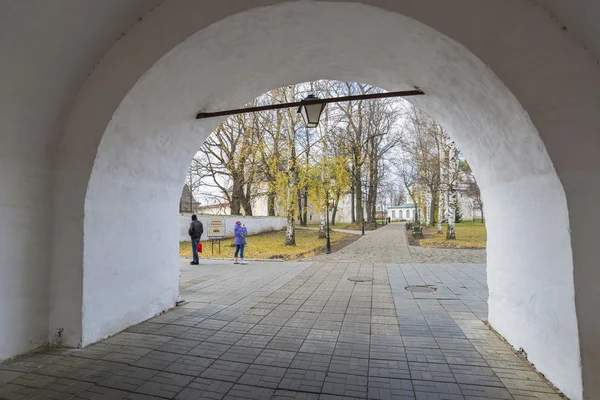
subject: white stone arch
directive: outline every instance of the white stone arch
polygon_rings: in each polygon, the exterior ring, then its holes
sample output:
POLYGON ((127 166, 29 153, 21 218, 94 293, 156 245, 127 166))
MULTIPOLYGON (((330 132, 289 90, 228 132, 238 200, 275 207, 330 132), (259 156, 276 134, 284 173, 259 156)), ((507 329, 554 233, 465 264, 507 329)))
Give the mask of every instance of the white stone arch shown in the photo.
MULTIPOLYGON (((219 121, 196 122, 192 116, 202 107, 210 110, 240 106, 265 91, 283 85, 320 78, 362 81, 392 90, 420 86, 428 96, 412 100, 441 122, 452 134, 476 171, 485 197, 489 230, 488 256, 490 293, 490 322, 517 347, 524 347, 539 369, 574 398, 581 398, 580 336, 575 315, 575 296, 567 198, 552 163, 568 172, 568 157, 549 157, 545 147, 557 151, 564 128, 539 107, 558 107, 556 97, 546 96, 544 84, 555 83, 564 95, 572 93, 556 79, 575 70, 591 78, 600 75, 585 52, 568 41, 548 16, 527 1, 498 5, 492 15, 482 12, 471 25, 483 32, 505 20, 511 21, 514 37, 480 37, 448 25, 455 15, 454 25, 479 6, 473 1, 457 1, 449 10, 441 1, 425 1, 420 6, 372 1, 395 12, 349 3, 300 2, 250 10, 205 27, 227 13, 213 12, 214 21, 188 22, 189 33, 202 28, 159 60, 138 81, 134 73, 126 70, 113 74, 123 58, 139 73, 144 72, 143 62, 163 54, 159 51, 138 62, 127 53, 145 40, 163 38, 150 24, 173 15, 175 6, 161 8, 110 52, 82 90, 69 119, 57 157, 56 215, 66 221, 58 227, 54 245, 50 335, 63 328, 67 344, 88 344, 172 305, 177 295, 177 223, 175 216, 180 180, 195 149, 219 121), (516 63, 514 57, 523 57, 526 61, 543 60, 561 51, 573 64, 553 66, 545 76, 528 76, 528 63, 516 63), (528 224, 544 226, 551 220, 556 229, 541 229, 533 242, 514 237, 512 228, 526 216, 528 224), (515 213, 510 219, 497 217, 507 204, 518 204, 526 214, 515 213), (490 41, 507 47, 503 55, 486 52, 490 41), (143 260, 132 244, 142 240, 148 252, 143 260), (519 24, 522 11, 528 12, 527 29, 519 24), (398 13, 404 13, 432 25, 436 30, 398 13), (432 5, 440 8, 439 17, 429 15, 432 5), (80 251, 64 252, 65 247, 80 246, 80 251), (150 217, 140 216, 140 202, 150 217), (119 89, 103 88, 107 80, 119 89), (468 49, 440 32, 459 39, 468 49), (552 48, 540 46, 541 36, 552 48), (543 197, 543 204, 532 204, 543 197), (368 24, 369 29, 355 29, 368 24)), ((578 122, 586 133, 598 118, 593 111, 598 102, 592 95, 598 84, 591 80, 586 87, 578 87, 578 122)), ((574 176, 567 187, 575 204, 583 201, 574 176)), ((582 277, 588 273, 589 253, 579 246, 582 277)), ((593 325, 586 325, 582 334, 593 334, 593 325)), ((586 287, 578 287, 586 300, 590 295, 586 287)), ((536 64, 538 74, 548 66, 536 64)), ((599 361, 589 355, 591 367, 599 361)), ((561 115, 572 109, 568 106, 557 114, 561 115)), ((588 349, 594 338, 581 346, 588 349)))

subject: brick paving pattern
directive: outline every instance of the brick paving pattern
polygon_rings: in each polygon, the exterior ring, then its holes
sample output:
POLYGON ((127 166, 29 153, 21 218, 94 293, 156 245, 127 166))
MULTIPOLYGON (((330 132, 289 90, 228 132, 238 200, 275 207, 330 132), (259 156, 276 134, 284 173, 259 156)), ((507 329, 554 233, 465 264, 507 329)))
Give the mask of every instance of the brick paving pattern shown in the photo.
POLYGON ((256 263, 245 266, 235 266, 219 260, 193 268, 187 266, 182 269, 182 297, 188 303, 82 350, 64 349, 47 349, 0 364, 0 399, 373 399, 459 400, 469 399, 558 400, 563 398, 483 323, 487 317, 485 264, 423 264, 323 262, 256 263), (407 285, 434 285, 438 290, 433 293, 408 292, 407 285), (359 275, 374 277, 373 282, 352 282, 347 279, 359 275))
POLYGON ((405 224, 401 223, 393 223, 374 231, 370 231, 356 242, 331 255, 323 255, 312 258, 319 261, 356 262, 408 263, 423 263, 427 264, 436 263, 467 263, 484 264, 486 260, 486 250, 460 249, 449 249, 427 248, 416 246, 409 246, 406 236, 405 224))

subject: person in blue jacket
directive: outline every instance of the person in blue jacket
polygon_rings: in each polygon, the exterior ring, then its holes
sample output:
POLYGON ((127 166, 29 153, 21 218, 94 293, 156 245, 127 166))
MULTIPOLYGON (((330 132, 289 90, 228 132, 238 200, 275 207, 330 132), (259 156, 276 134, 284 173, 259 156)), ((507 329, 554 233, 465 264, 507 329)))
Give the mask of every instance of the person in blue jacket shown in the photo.
POLYGON ((244 248, 247 242, 246 237, 248 232, 245 226, 240 221, 236 221, 234 228, 235 244, 236 248, 234 257, 235 259, 234 264, 239 264, 238 259, 238 255, 240 256, 242 265, 245 265, 246 263, 244 259, 244 248))

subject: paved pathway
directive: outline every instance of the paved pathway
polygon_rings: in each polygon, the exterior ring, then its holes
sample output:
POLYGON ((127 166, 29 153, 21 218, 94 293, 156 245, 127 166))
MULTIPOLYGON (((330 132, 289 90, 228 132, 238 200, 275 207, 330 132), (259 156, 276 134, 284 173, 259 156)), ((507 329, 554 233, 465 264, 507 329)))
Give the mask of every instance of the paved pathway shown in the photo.
MULTIPOLYGON (((331 231, 333 231, 357 235, 362 235, 362 231, 360 230, 339 229, 338 229, 334 227, 330 227, 331 231)), ((296 229, 302 230, 306 230, 319 231, 319 228, 313 227, 298 227, 297 225, 296 229)), ((364 235, 367 235, 372 233, 375 231, 366 230, 364 235)))
POLYGON ((314 257, 313 260, 324 261, 349 262, 368 262, 401 263, 486 263, 486 250, 448 249, 434 249, 408 245, 404 224, 395 223, 380 228, 371 232, 350 245, 330 255, 322 255, 314 257))
POLYGON ((367 399, 468 400, 482 399, 557 400, 562 399, 526 362, 518 356, 483 323, 487 317, 485 264, 424 264, 319 262, 252 263, 246 266, 233 265, 230 261, 204 261, 196 268, 182 261, 181 296, 187 303, 83 350, 48 349, 0 364, 0 399, 314 399, 367 399), (417 293, 404 290, 407 285, 434 285, 438 290, 433 293, 417 293), (347 279, 356 276, 374 277, 372 282, 353 282, 347 279))

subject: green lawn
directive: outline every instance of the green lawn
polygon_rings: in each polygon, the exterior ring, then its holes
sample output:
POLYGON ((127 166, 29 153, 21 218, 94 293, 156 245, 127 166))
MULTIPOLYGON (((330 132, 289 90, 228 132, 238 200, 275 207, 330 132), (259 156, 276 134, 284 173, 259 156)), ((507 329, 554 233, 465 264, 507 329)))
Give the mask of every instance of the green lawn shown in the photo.
MULTIPOLYGON (((456 240, 446 240, 447 224, 443 224, 443 228, 444 234, 437 234, 437 227, 424 227, 424 233, 425 238, 419 240, 419 244, 423 247, 436 248, 471 248, 486 249, 487 234, 485 224, 478 222, 464 221, 456 225, 456 240)), ((412 233, 408 232, 409 236, 412 233)))
MULTIPOLYGON (((318 231, 302 230, 298 229, 295 233, 296 237, 296 246, 284 246, 285 236, 285 231, 277 231, 247 236, 248 243, 245 248, 245 258, 268 259, 278 259, 291 260, 309 256, 325 251, 326 239, 318 239, 318 231)), ((233 239, 226 239, 221 241, 221 254, 218 253, 218 247, 215 243, 215 254, 211 252, 211 242, 203 242, 203 251, 200 255, 201 258, 224 258, 233 257, 234 249, 236 248, 229 246, 233 243, 233 239)), ((351 234, 336 232, 331 231, 331 240, 332 244, 348 240, 355 236, 351 234)), ((192 257, 191 242, 180 242, 180 256, 185 257, 192 257)))

